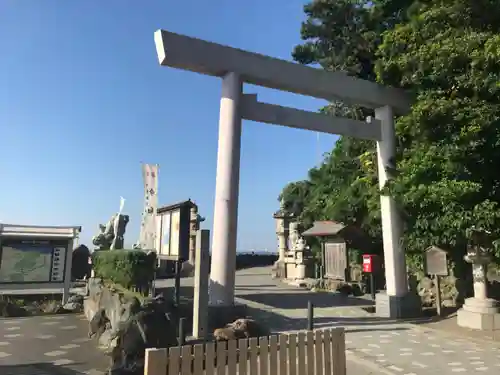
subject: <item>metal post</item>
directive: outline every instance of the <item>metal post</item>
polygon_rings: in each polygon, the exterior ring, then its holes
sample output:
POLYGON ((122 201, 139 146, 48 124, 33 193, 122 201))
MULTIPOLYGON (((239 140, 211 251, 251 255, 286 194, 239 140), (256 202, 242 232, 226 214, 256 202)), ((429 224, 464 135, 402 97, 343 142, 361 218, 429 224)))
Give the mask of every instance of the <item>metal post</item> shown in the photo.
POLYGON ((179 319, 178 330, 178 342, 179 346, 183 346, 185 344, 186 340, 185 328, 186 324, 186 318, 183 317, 179 319))
POLYGON ((174 295, 174 301, 176 306, 179 306, 180 302, 180 289, 181 269, 181 262, 182 261, 179 260, 175 261, 175 274, 174 295))
POLYGON ((151 281, 150 287, 149 290, 149 295, 153 298, 156 296, 155 285, 157 274, 157 273, 159 270, 159 268, 157 267, 155 267, 154 274, 153 273, 153 278, 151 281))
POLYGON ((313 305, 311 301, 308 301, 307 312, 307 330, 309 331, 313 331, 314 327, 314 310, 313 305))
POLYGON ((370 288, 371 296, 372 300, 375 300, 376 298, 375 279, 373 271, 370 274, 370 288))

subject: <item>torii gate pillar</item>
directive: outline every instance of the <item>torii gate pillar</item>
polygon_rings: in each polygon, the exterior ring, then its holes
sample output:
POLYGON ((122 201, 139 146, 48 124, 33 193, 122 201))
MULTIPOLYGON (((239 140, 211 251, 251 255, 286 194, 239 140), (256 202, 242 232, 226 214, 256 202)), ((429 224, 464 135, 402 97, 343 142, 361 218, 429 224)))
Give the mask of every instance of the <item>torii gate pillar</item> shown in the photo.
MULTIPOLYGON (((386 291, 376 294, 375 306, 377 315, 384 317, 411 317, 419 315, 421 311, 421 304, 420 297, 415 293, 409 292, 407 278, 405 253, 402 243, 402 220, 393 197, 381 194, 380 199, 381 207, 382 237, 383 241, 386 285, 386 291)), ((390 178, 390 171, 395 169, 395 163, 396 149, 395 145, 396 139, 393 109, 389 106, 375 108, 375 118, 380 121, 381 133, 381 138, 377 143, 377 164, 380 190, 385 184, 390 178)))
POLYGON ((237 228, 240 167, 241 133, 242 120, 240 110, 240 104, 242 96, 242 82, 237 73, 227 73, 222 79, 222 92, 220 106, 218 148, 214 212, 210 284, 209 305, 230 306, 234 304, 234 294, 236 262, 237 228))

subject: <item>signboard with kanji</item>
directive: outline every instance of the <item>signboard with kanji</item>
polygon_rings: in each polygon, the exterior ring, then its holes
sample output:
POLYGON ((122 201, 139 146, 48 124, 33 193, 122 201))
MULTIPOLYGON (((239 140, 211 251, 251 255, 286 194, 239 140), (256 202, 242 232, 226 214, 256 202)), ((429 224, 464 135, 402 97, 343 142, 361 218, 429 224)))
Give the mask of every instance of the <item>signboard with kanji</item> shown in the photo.
POLYGON ((371 273, 375 272, 378 265, 378 259, 377 255, 371 254, 363 254, 363 272, 366 273, 371 273))
POLYGON ((449 273, 448 269, 448 265, 447 252, 439 247, 431 246, 425 250, 425 270, 426 274, 430 275, 441 276, 447 276, 449 273))

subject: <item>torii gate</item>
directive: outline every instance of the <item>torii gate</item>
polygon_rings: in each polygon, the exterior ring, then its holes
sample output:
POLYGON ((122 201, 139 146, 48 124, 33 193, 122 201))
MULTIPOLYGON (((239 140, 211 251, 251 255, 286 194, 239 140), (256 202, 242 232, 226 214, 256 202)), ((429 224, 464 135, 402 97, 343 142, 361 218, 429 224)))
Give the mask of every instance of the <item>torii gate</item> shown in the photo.
MULTIPOLYGON (((403 91, 349 76, 341 72, 330 72, 166 31, 158 29, 155 33, 155 42, 160 65, 181 69, 222 78, 215 198, 210 283, 210 305, 225 307, 234 305, 235 272, 242 119, 332 134, 338 134, 377 141, 379 183, 382 188, 389 177, 389 172, 395 152, 394 114, 405 114, 410 110, 411 100, 403 91), (375 109, 375 119, 369 119, 365 122, 259 102, 256 95, 243 93, 243 82, 327 100, 337 100, 375 109)), ((400 241, 402 229, 394 200, 388 196, 381 196, 381 211, 387 292, 377 294, 376 306, 378 315, 390 317, 404 317, 414 313, 418 305, 408 292, 405 257, 400 241)))

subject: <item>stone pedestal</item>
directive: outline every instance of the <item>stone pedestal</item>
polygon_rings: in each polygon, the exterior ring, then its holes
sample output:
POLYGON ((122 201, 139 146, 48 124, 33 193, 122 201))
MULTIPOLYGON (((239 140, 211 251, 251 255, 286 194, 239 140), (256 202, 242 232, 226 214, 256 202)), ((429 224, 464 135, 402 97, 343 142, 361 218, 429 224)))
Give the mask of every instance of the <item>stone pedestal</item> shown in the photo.
POLYGON ((473 245, 469 247, 467 255, 464 257, 465 261, 472 263, 474 286, 474 297, 466 299, 464 305, 457 311, 457 324, 462 327, 481 330, 492 330, 500 328, 500 317, 499 302, 493 299, 488 298, 487 287, 488 285, 486 267, 491 260, 491 255, 489 251, 491 244, 488 238, 490 233, 479 229, 474 229, 472 237, 473 245))
POLYGON ((297 264, 296 267, 296 279, 302 280, 306 278, 306 265, 304 264, 297 264))
POLYGON ((274 264, 272 270, 272 277, 278 279, 282 279, 286 278, 286 263, 283 261, 277 260, 274 264))
POLYGON ((500 314, 498 301, 491 299, 479 299, 474 297, 466 299, 462 308, 457 311, 457 324, 462 327, 480 330, 493 330, 500 329, 500 314))
POLYGON ((421 302, 420 298, 417 294, 410 292, 402 296, 391 296, 384 292, 376 293, 375 305, 376 311, 376 315, 380 317, 396 319, 415 318, 421 316, 422 311, 421 308, 421 302))

